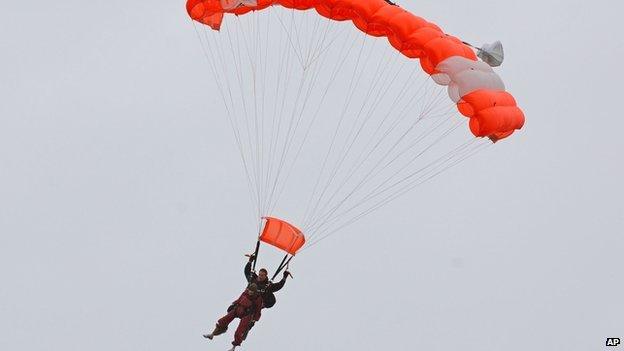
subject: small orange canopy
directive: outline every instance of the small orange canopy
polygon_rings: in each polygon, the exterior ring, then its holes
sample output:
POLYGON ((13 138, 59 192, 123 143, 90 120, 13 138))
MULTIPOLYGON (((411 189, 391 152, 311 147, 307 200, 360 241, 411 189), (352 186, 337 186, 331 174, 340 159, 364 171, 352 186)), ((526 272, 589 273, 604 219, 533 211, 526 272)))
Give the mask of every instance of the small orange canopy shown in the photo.
POLYGON ((295 255, 298 250, 305 244, 305 237, 298 228, 281 219, 270 217, 263 217, 266 221, 263 231, 259 239, 264 242, 287 252, 292 255, 295 255))

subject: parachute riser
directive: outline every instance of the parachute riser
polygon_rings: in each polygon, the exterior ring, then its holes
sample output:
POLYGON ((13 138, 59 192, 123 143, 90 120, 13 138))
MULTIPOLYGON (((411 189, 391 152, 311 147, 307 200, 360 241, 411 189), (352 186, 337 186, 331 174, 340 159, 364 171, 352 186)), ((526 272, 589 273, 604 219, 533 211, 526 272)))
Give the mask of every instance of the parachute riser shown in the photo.
MULTIPOLYGON (((277 276, 285 268, 287 268, 290 262, 294 256, 289 254, 286 254, 281 261, 278 267, 273 275, 270 280, 270 282, 274 282, 273 281, 277 276)), ((258 240, 256 244, 256 247, 254 252, 255 253, 251 256, 254 257, 251 271, 256 274, 256 269, 255 269, 258 257, 258 255, 260 244, 260 240, 258 240)))
POLYGON ((257 240, 257 241, 255 249, 253 256, 254 256, 254 260, 252 266, 252 272, 255 272, 256 264, 259 252, 260 244, 260 240, 257 240))
POLYGON ((290 261, 294 256, 290 256, 290 258, 289 259, 289 254, 286 254, 283 258, 280 264, 273 275, 271 279, 272 282, 282 270, 288 265, 290 261))

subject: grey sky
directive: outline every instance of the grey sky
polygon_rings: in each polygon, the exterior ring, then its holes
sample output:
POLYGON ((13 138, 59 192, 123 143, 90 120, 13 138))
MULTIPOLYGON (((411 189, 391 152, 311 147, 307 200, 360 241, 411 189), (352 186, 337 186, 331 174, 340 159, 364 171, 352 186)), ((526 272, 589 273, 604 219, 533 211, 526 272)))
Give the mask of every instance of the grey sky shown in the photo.
MULTIPOLYGON (((249 210, 247 188, 226 118, 208 118, 205 107, 219 104, 209 81, 192 78, 199 73, 209 74, 182 2, 71 1, 2 3, 0 17, 0 350, 227 350, 232 332, 208 345, 201 337, 242 288, 243 253, 252 249, 255 228, 249 210)), ((400 5, 440 25, 447 32, 474 43, 502 40, 508 59, 498 71, 526 114, 528 122, 522 131, 340 232, 297 260, 292 268, 295 277, 278 296, 278 306, 267 312, 244 346, 244 350, 451 350, 604 349, 605 337, 624 336, 623 273, 624 231, 622 141, 620 58, 624 53, 620 16, 624 8, 614 1, 428 1, 405 1, 400 5)))

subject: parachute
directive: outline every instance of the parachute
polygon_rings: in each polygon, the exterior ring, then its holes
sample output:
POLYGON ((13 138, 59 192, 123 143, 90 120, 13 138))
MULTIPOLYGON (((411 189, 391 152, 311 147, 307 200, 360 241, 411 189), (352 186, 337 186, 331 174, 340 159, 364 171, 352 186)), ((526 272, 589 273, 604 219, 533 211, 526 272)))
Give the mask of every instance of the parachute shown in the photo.
POLYGON ((259 240, 274 246, 293 256, 408 191, 469 158, 487 146, 510 136, 524 126, 524 114, 493 68, 503 62, 503 48, 499 41, 476 48, 454 36, 444 33, 440 27, 386 0, 187 0, 186 8, 195 28, 234 133, 252 199, 257 211, 259 240), (299 228, 274 216, 282 204, 280 218, 301 216, 299 228), (384 38, 391 44, 380 47, 378 38, 384 38), (458 128, 467 123, 471 135, 458 128), (297 180, 294 184, 288 182, 294 174, 297 180), (442 99, 444 89, 450 100, 442 99), (283 199, 284 194, 292 194, 289 200, 283 199))
POLYGON ((303 10, 315 9, 320 15, 338 21, 351 20, 358 29, 371 36, 386 36, 392 46, 409 58, 419 58, 424 71, 430 74, 438 84, 449 85, 449 94, 463 115, 470 118, 470 128, 475 136, 499 140, 509 136, 524 125, 524 116, 511 95, 505 92, 503 83, 488 65, 482 65, 477 61, 475 53, 459 39, 443 33, 438 26, 412 14, 395 5, 390 4, 382 0, 246 0, 188 0, 187 10, 192 19, 205 24, 216 30, 220 28, 224 13, 240 15, 250 12, 264 9, 275 4, 288 8, 303 10))

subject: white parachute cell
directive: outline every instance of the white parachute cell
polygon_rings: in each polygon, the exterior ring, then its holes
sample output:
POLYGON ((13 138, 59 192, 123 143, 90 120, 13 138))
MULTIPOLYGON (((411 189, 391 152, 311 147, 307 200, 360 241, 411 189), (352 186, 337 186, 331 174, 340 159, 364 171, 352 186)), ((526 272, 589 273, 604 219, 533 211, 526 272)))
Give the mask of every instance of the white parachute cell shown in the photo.
POLYGON ((455 56, 442 61, 436 68, 439 73, 432 76, 435 82, 441 85, 448 85, 448 92, 451 99, 456 103, 460 101, 462 97, 474 91, 481 89, 506 90, 502 80, 492 69, 488 64, 478 61, 474 61, 463 57, 455 56))

